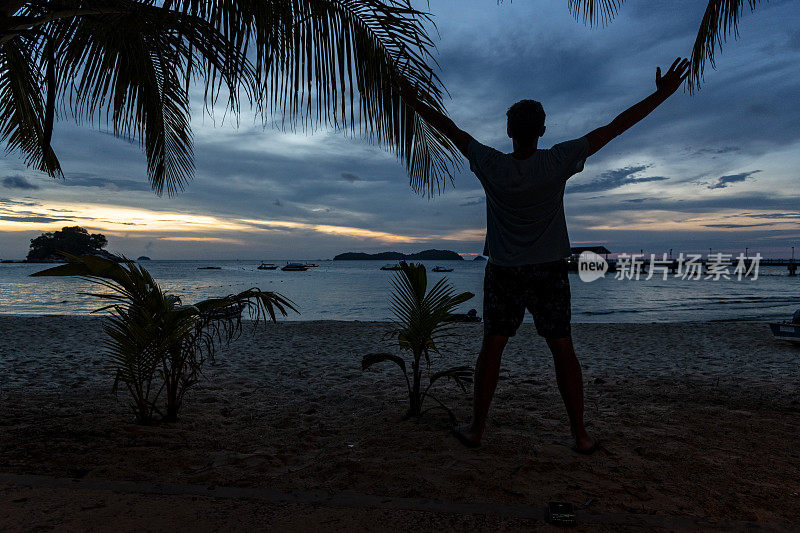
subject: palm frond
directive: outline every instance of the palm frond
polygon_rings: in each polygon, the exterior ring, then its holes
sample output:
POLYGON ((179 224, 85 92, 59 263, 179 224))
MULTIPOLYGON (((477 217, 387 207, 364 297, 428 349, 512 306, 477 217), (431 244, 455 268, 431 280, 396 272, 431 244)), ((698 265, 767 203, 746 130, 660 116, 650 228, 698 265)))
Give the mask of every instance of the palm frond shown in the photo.
POLYGON ((715 52, 722 49, 723 44, 731 34, 738 39, 738 25, 746 4, 752 12, 760 0, 709 0, 700 25, 692 50, 690 75, 688 79, 688 84, 690 91, 698 90, 701 82, 705 65, 707 60, 715 69, 715 52))
POLYGON ((578 20, 582 20, 586 24, 594 26, 607 24, 613 20, 624 0, 568 0, 569 12, 578 20))
POLYGON ((431 374, 428 389, 437 381, 442 378, 450 378, 458 385, 462 392, 466 392, 466 385, 473 382, 474 370, 471 366, 457 366, 431 374))
MULTIPOLYGON (((176 194, 193 175, 192 137, 189 122, 189 87, 195 83, 205 87, 205 107, 210 113, 224 94, 226 110, 238 117, 240 93, 266 118, 280 114, 284 126, 314 127, 321 125, 363 136, 389 149, 406 165, 413 189, 431 194, 442 189, 452 169, 461 163, 456 149, 449 140, 427 124, 400 98, 392 76, 403 76, 420 89, 421 99, 436 109, 443 109, 441 83, 435 72, 434 47, 427 30, 435 27, 429 14, 412 7, 410 0, 168 0, 60 0, 59 2, 28 1, 8 19, 0 43, 33 31, 48 38, 58 60, 54 70, 60 109, 69 111, 77 120, 110 125, 113 134, 142 143, 148 159, 148 177, 156 193, 176 194)), ((45 61, 45 39, 37 39, 27 69, 38 74, 53 66, 45 61)), ((29 142, 13 146, 27 157, 35 159, 34 145, 29 142)), ((41 90, 28 92, 41 101, 41 90)), ((46 140, 49 121, 44 119, 46 140)))
MULTIPOLYGON (((59 161, 50 145, 49 134, 47 125, 49 116, 41 87, 45 82, 45 78, 38 66, 42 59, 42 48, 36 45, 40 39, 17 36, 0 44, 0 142, 6 143, 6 153, 19 152, 23 157, 26 165, 35 167, 54 177, 63 177, 59 161)), ((48 83, 48 90, 55 87, 52 83, 48 83)))
POLYGON ((76 85, 62 84, 62 98, 69 101, 71 111, 78 121, 107 122, 116 136, 140 142, 146 153, 148 164, 148 178, 154 191, 159 195, 166 191, 171 196, 181 190, 194 173, 192 139, 187 81, 195 75, 211 70, 227 83, 230 105, 238 110, 236 83, 250 72, 246 59, 231 51, 226 39, 205 21, 144 3, 117 0, 110 2, 103 0, 102 6, 116 5, 118 12, 82 16, 69 22, 69 27, 61 31, 70 37, 58 48, 61 74, 65 80, 76 79, 76 85))
MULTIPOLYGON (((761 0, 709 0, 707 5, 692 48, 690 74, 688 80, 688 86, 690 93, 700 88, 704 70, 707 61, 715 69, 715 53, 722 50, 722 46, 730 35, 738 38, 738 25, 746 5, 752 12, 761 0)), ((569 0, 569 9, 576 19, 582 19, 584 23, 593 26, 609 23, 617 13, 624 0, 569 0)))
POLYGON ((266 98, 263 103, 265 112, 281 114, 289 125, 313 126, 319 124, 362 135, 386 147, 398 156, 407 167, 412 189, 431 195, 443 187, 452 167, 459 165, 458 153, 450 141, 428 125, 402 100, 392 80, 392 75, 400 75, 419 87, 421 99, 436 109, 443 110, 441 83, 434 70, 433 44, 425 26, 433 26, 430 14, 413 8, 409 0, 274 0, 266 6, 257 0, 239 3, 253 8, 244 12, 251 22, 249 29, 256 55, 256 65, 266 98))

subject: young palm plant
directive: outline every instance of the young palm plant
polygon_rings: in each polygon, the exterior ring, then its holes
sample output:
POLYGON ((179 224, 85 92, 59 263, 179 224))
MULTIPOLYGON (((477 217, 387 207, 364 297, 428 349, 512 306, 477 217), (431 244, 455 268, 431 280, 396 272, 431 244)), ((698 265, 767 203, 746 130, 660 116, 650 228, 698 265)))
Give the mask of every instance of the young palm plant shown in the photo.
POLYGON ((31 276, 77 276, 106 288, 109 292, 85 293, 111 302, 94 312, 110 310, 111 314, 103 325, 108 337, 105 347, 115 374, 114 391, 122 384, 129 390, 132 401, 131 407, 139 424, 150 424, 157 413, 165 421, 176 421, 185 393, 199 380, 204 361, 213 359, 218 348, 229 343, 241 333, 241 314, 247 310, 257 323, 268 318, 275 323, 278 313, 285 317, 289 310, 296 311, 291 302, 279 294, 253 288, 234 295, 205 300, 192 305, 182 305, 179 297, 164 293, 146 269, 130 261, 120 262, 94 256, 75 256, 64 254, 70 262, 36 273, 31 276), (166 401, 164 411, 157 404, 163 391, 166 401))
POLYGON ((401 262, 401 270, 392 280, 394 290, 391 299, 391 305, 395 318, 395 327, 387 336, 396 340, 399 350, 411 352, 411 378, 408 373, 405 360, 401 356, 390 353, 369 353, 362 358, 362 371, 375 364, 386 361, 398 364, 404 375, 409 396, 409 407, 406 418, 421 416, 424 401, 429 396, 440 405, 445 406, 429 392, 431 388, 440 378, 451 378, 466 392, 465 383, 472 382, 472 369, 468 366, 459 366, 431 373, 431 352, 439 354, 441 348, 452 335, 452 311, 459 305, 475 296, 468 292, 457 294, 447 278, 442 278, 428 291, 425 265, 401 262), (429 373, 428 385, 422 388, 423 362, 429 373))

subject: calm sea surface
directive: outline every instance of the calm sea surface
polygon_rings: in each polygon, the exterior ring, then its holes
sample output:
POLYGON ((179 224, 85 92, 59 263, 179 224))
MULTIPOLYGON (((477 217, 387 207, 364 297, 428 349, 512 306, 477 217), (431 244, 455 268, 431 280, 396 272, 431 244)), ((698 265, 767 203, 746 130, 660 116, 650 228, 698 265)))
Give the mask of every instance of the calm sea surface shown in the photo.
MULTIPOLYGON (((683 280, 679 278, 640 280, 617 280, 611 275, 591 283, 582 282, 576 274, 570 274, 573 299, 573 321, 578 322, 638 322, 786 318, 800 306, 800 277, 788 277, 785 267, 762 267, 757 280, 683 280)), ((391 320, 389 307, 390 279, 397 273, 378 270, 385 263, 378 261, 314 261, 320 266, 304 272, 258 271, 259 261, 148 261, 143 263, 165 290, 181 297, 186 304, 207 298, 226 295, 254 287, 281 293, 296 303, 302 314, 288 317, 294 320, 391 320), (197 270, 202 266, 220 266, 221 270, 197 270)), ((30 278, 29 274, 49 267, 41 264, 0 264, 0 314, 20 315, 67 314, 85 315, 100 306, 100 300, 77 293, 98 289, 90 283, 73 278, 30 278)), ((445 274, 429 273, 429 285, 444 276, 448 277, 458 291, 471 291, 477 296, 462 306, 462 312, 474 307, 481 314, 484 263, 471 261, 430 262, 424 262, 430 268, 438 264, 454 268, 453 272, 445 274)), ((271 260, 281 267, 285 260, 271 260)))

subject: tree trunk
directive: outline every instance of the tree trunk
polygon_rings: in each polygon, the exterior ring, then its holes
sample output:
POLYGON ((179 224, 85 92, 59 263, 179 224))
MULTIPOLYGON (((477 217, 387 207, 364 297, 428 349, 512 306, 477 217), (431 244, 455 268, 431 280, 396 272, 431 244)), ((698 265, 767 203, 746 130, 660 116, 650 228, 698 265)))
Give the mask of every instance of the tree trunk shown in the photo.
POLYGON ((415 354, 414 362, 412 364, 413 381, 412 394, 410 400, 410 407, 408 417, 421 417, 421 381, 420 358, 418 354, 415 354))
POLYGON ((182 361, 180 347, 176 348, 174 347, 170 349, 170 353, 166 361, 164 361, 165 373, 165 384, 167 396, 167 400, 166 411, 164 420, 172 422, 176 421, 178 412, 180 406, 178 397, 180 384, 180 377, 182 369, 182 361))

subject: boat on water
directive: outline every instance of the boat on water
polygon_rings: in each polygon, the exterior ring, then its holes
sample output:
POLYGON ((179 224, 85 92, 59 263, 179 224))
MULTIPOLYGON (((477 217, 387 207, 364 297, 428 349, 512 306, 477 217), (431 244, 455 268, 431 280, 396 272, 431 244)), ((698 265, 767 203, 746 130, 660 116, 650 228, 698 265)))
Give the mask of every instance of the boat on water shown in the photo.
POLYGON ((380 270, 389 271, 397 271, 401 270, 401 267, 399 263, 392 264, 390 263, 386 264, 380 268, 380 270))
POLYGON ((453 272, 454 270, 453 268, 449 268, 437 265, 433 269, 432 267, 432 272, 453 272))
POLYGON ((304 271, 308 270, 308 268, 305 264, 297 263, 288 263, 283 267, 280 269, 283 271, 304 271))
POLYGON ((279 267, 275 264, 271 263, 266 263, 262 262, 257 268, 257 269, 262 270, 275 270, 279 267))
POLYGON ((774 339, 787 341, 795 343, 800 343, 800 308, 794 314, 791 321, 787 320, 780 323, 769 323, 774 339))
POLYGON ((304 266, 306 266, 308 268, 315 268, 319 267, 319 265, 312 263, 305 263, 304 266))
POLYGON ((204 266, 200 267, 197 267, 198 270, 221 270, 221 267, 215 266, 204 266))
POLYGON ((481 318, 477 314, 477 309, 470 309, 467 313, 463 314, 458 313, 454 313, 450 315, 450 320, 453 322, 481 322, 481 318))

